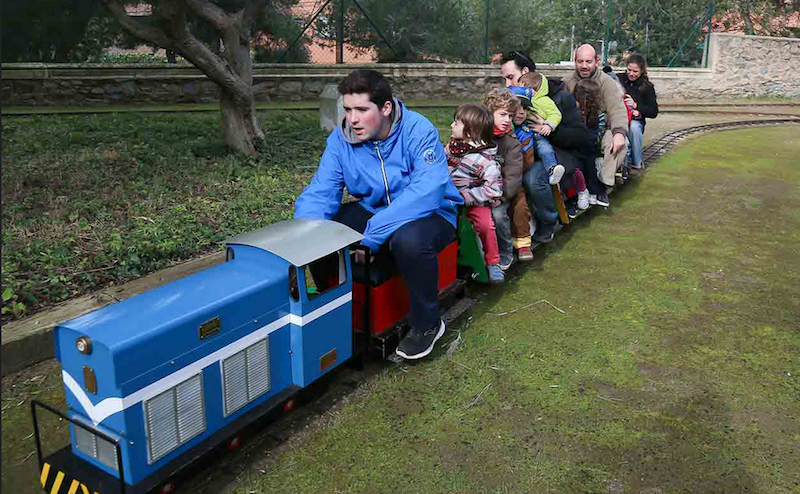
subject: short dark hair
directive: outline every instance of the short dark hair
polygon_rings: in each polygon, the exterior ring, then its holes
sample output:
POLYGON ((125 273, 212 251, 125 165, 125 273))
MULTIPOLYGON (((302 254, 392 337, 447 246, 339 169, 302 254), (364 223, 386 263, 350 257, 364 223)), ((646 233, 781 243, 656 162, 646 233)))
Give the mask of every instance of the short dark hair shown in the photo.
POLYGON ((352 71, 338 86, 338 90, 341 95, 354 94, 369 94, 370 101, 374 103, 380 108, 388 101, 392 101, 392 91, 388 81, 385 76, 376 70, 368 69, 361 69, 352 71))
POLYGON ((513 60, 515 64, 520 70, 526 67, 532 72, 537 70, 535 62, 533 61, 528 52, 522 51, 509 51, 511 52, 504 53, 501 61, 501 65, 513 60))
POLYGON ((491 143, 494 126, 493 115, 486 106, 472 103, 467 103, 459 106, 455 111, 454 116, 454 120, 461 121, 464 125, 465 137, 475 141, 479 139, 486 143, 491 143))

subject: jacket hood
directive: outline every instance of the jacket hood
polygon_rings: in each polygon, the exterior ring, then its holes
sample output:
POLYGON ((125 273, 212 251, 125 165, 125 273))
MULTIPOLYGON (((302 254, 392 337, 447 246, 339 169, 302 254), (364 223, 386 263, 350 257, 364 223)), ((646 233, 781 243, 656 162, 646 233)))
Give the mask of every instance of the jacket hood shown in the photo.
POLYGON ((542 76, 541 86, 537 92, 536 90, 531 101, 536 100, 543 97, 548 96, 549 92, 549 85, 547 77, 542 76))
MULTIPOLYGON (((402 118, 405 108, 401 101, 394 97, 392 98, 393 107, 392 114, 390 117, 392 120, 389 136, 391 136, 396 130, 402 118)), ((364 142, 357 138, 351 126, 347 122, 346 117, 344 117, 340 125, 340 131, 347 142, 351 144, 360 144, 364 142)))
POLYGON ((549 88, 548 95, 554 95, 563 89, 564 89, 565 85, 562 79, 558 78, 551 79, 545 78, 548 82, 547 81, 549 88))

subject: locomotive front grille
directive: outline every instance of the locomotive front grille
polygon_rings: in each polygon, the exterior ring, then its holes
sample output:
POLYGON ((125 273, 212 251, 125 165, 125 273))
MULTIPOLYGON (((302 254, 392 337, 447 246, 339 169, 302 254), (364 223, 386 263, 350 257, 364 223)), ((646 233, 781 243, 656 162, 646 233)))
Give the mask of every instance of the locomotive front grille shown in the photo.
POLYGON ((206 430, 206 424, 203 395, 202 374, 198 373, 180 384, 144 402, 145 420, 147 434, 148 454, 149 463, 153 463, 199 434, 206 430))
POLYGON ((268 338, 265 338, 222 361, 223 368, 225 416, 230 415, 270 389, 269 354, 268 338))
POLYGON ((104 439, 97 436, 97 435, 82 428, 83 427, 73 427, 75 443, 77 450, 111 468, 118 471, 118 460, 117 451, 115 445, 104 439))

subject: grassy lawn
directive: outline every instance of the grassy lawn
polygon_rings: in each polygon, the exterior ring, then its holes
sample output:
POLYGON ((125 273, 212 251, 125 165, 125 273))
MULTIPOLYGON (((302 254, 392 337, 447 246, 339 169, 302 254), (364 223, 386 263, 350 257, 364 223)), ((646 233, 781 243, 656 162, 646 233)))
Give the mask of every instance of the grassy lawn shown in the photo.
POLYGON ((560 235, 544 255, 505 287, 487 289, 470 320, 452 328, 433 357, 415 364, 390 367, 325 422, 325 426, 307 434, 276 459, 263 458, 236 492, 419 492, 510 493, 525 492, 690 493, 800 492, 800 366, 800 267, 796 247, 800 241, 800 140, 794 127, 724 132, 692 139, 659 162, 645 178, 613 196, 610 212, 593 211, 560 235), (466 326, 458 352, 448 358, 444 350, 466 326))
MULTIPOLYGON (((217 114, 171 114, 147 115, 126 113, 101 115, 11 118, 3 119, 2 228, 2 252, 3 322, 29 315, 63 300, 126 281, 220 248, 221 242, 230 236, 262 227, 292 216, 294 199, 315 171, 327 136, 318 129, 318 111, 264 111, 261 116, 269 147, 259 160, 226 153, 217 114)), ((425 110, 442 127, 447 127, 452 110, 425 110)))
MULTIPOLYGON (((800 491, 800 367, 800 262, 795 251, 800 239, 800 141, 794 126, 717 133, 692 139, 662 159, 645 177, 612 196, 612 208, 585 214, 503 288, 472 287, 480 300, 470 319, 453 326, 431 358, 415 364, 389 367, 324 418, 322 426, 292 438, 285 453, 250 457, 252 464, 236 492, 434 492, 787 493, 800 491), (444 351, 460 332, 463 342, 451 357, 444 351)), ((272 113, 263 121, 273 144, 268 159, 250 160, 223 154, 216 118, 210 115, 119 116, 6 119, 3 184, 3 279, 48 293, 67 282, 44 279, 50 269, 71 280, 68 292, 87 290, 214 249, 224 237, 290 216, 292 200, 313 171, 324 141, 312 112, 272 113), (83 271, 100 268, 91 284, 75 275, 81 262, 83 271)), ((39 493, 29 414, 29 399, 35 397, 63 409, 60 368, 52 360, 2 382, 3 491, 39 493)), ((441 129, 449 124, 453 110, 425 111, 441 129)), ((49 424, 48 431, 63 430, 60 424, 49 424)))

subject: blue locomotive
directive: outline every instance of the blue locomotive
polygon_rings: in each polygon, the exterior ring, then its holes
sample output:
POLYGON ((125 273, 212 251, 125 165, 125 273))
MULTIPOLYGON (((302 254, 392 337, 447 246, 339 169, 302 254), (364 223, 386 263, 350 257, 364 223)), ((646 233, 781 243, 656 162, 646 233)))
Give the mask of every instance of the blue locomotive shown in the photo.
POLYGON ((97 492, 148 492, 161 486, 162 493, 170 491, 169 476, 265 413, 353 356, 353 272, 349 248, 363 237, 340 223, 318 220, 289 220, 230 239, 226 246, 227 262, 64 323, 55 329, 56 357, 61 362, 68 410, 65 415, 38 401, 32 404, 42 487, 49 493, 97 492), (71 444, 49 456, 42 457, 37 416, 41 407, 70 421, 71 444), (334 256, 339 259, 339 276, 323 290, 316 287, 309 269, 317 260, 334 256))

